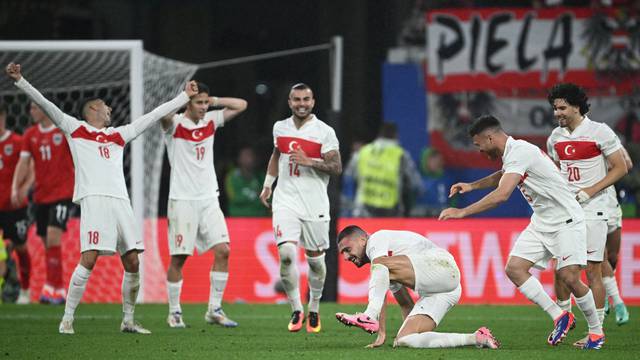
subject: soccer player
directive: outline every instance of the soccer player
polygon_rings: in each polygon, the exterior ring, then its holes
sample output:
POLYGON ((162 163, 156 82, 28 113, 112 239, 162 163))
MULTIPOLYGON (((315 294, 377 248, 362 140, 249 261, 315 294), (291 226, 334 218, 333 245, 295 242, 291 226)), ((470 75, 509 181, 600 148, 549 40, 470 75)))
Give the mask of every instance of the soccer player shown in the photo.
POLYGON ((73 201, 80 204, 81 211, 80 228, 81 255, 80 260, 71 277, 65 308, 65 312, 59 327, 59 332, 65 334, 74 334, 73 324, 74 314, 86 287, 87 282, 99 256, 119 253, 125 270, 122 285, 123 307, 123 320, 120 327, 121 332, 151 334, 134 320, 134 310, 139 288, 139 253, 144 251, 144 244, 137 231, 123 173, 123 160, 124 146, 142 133, 156 121, 176 110, 188 102, 190 97, 197 93, 197 86, 194 81, 187 83, 184 91, 175 98, 125 126, 111 127, 111 108, 101 99, 88 100, 81 110, 86 121, 81 121, 64 113, 47 99, 22 76, 20 64, 9 63, 6 68, 7 75, 15 81, 15 85, 27 94, 65 134, 73 157, 75 168, 75 181, 73 201))
POLYGON ((183 281, 182 269, 188 257, 194 254, 194 246, 201 254, 212 249, 214 261, 210 274, 210 292, 208 310, 205 315, 205 320, 209 323, 215 323, 227 327, 234 327, 238 324, 226 316, 221 306, 224 291, 228 280, 229 236, 225 220, 218 201, 219 192, 213 157, 214 135, 224 124, 244 111, 248 105, 244 99, 210 96, 209 88, 204 83, 198 83, 198 94, 190 100, 184 113, 167 117, 162 120, 168 157, 172 168, 171 172, 168 211, 168 239, 171 258, 167 274, 167 285, 169 305, 169 315, 167 321, 171 328, 185 328, 180 303, 180 297, 183 281), (208 111, 210 106, 224 108, 220 110, 208 111))
POLYGON ((415 348, 442 348, 475 345, 479 348, 497 349, 500 345, 487 328, 483 326, 473 333, 439 333, 434 331, 445 315, 459 300, 461 295, 460 272, 453 256, 445 250, 438 247, 426 238, 416 233, 408 231, 381 230, 370 235, 358 226, 349 225, 338 234, 338 250, 343 257, 358 267, 371 263, 371 276, 369 282, 368 306, 364 313, 352 315, 341 313, 336 314, 337 319, 346 325, 359 327, 370 333, 377 333, 377 339, 367 347, 377 347, 384 344, 386 336, 385 311, 384 307, 387 291, 391 289, 402 310, 403 322, 394 342, 394 346, 405 346, 415 348), (415 305, 406 288, 412 288, 420 297, 415 305))
POLYGON ((269 207, 268 200, 272 193, 272 186, 277 176, 278 181, 273 200, 273 227, 280 260, 280 274, 284 288, 293 311, 288 326, 289 332, 298 332, 305 320, 299 289, 299 274, 296 263, 297 248, 296 244, 300 242, 304 248, 309 268, 308 281, 310 290, 306 331, 313 333, 321 332, 321 323, 319 313, 319 302, 322 295, 326 273, 325 252, 329 247, 329 202, 327 190, 330 175, 339 175, 342 171, 338 140, 333 129, 315 116, 312 112, 315 102, 312 89, 307 84, 299 83, 290 88, 288 103, 293 116, 275 123, 273 128, 274 148, 267 167, 267 173, 260 198, 264 205, 269 207))
POLYGON ((61 304, 65 302, 66 294, 63 278, 61 247, 61 236, 66 229, 66 225, 72 205, 74 182, 74 169, 68 144, 61 130, 57 128, 37 104, 31 102, 30 107, 30 113, 36 124, 27 129, 24 134, 20 154, 20 159, 17 164, 13 179, 11 194, 12 204, 16 205, 24 202, 24 194, 20 190, 29 175, 32 161, 35 171, 35 188, 33 199, 36 206, 36 213, 37 233, 44 241, 46 265, 46 280, 39 298, 40 303, 61 304))
MULTIPOLYGON (((0 103, 0 242, 7 238, 12 242, 8 250, 9 255, 14 249, 19 260, 20 288, 17 304, 28 304, 30 300, 30 256, 26 245, 28 224, 28 220, 26 208, 27 204, 26 198, 21 203, 12 204, 11 199, 11 193, 12 179, 19 156, 22 137, 6 128, 7 106, 0 103)), ((33 175, 27 179, 20 190, 24 195, 33 183, 33 175)), ((4 278, 4 271, 0 275, 4 278)))
POLYGON ((553 161, 539 148, 523 140, 516 140, 506 134, 497 118, 489 115, 477 118, 468 130, 475 146, 493 160, 502 159, 502 170, 472 183, 458 183, 451 186, 450 196, 457 194, 490 187, 497 187, 480 200, 462 209, 449 208, 442 211, 438 219, 443 220, 467 217, 495 207, 509 198, 517 186, 534 211, 530 223, 517 239, 507 261, 506 274, 524 296, 541 307, 554 321, 554 329, 548 337, 548 344, 556 345, 562 341, 574 320, 573 314, 560 308, 544 290, 541 284, 529 271, 534 264, 547 261, 553 256, 557 261, 557 275, 575 295, 578 306, 584 314, 589 327, 588 341, 584 345, 584 349, 600 349, 604 343, 605 338, 596 310, 592 292, 580 279, 580 267, 586 265, 586 233, 583 210, 553 161))
MULTIPOLYGON (((553 130, 547 141, 547 151, 559 167, 562 177, 568 181, 569 188, 584 210, 587 234, 587 264, 586 273, 589 286, 592 290, 600 323, 604 318, 605 291, 602 279, 602 262, 604 258, 608 228, 607 223, 610 204, 606 189, 625 175, 628 170, 622 153, 620 141, 613 131, 604 123, 594 122, 586 115, 589 109, 588 97, 582 88, 570 83, 561 83, 556 85, 549 91, 548 100, 552 107, 559 126, 553 130), (610 168, 607 172, 607 163, 610 168)), ((569 310, 571 305, 570 292, 562 282, 556 280, 556 292, 558 305, 565 310, 569 310)))

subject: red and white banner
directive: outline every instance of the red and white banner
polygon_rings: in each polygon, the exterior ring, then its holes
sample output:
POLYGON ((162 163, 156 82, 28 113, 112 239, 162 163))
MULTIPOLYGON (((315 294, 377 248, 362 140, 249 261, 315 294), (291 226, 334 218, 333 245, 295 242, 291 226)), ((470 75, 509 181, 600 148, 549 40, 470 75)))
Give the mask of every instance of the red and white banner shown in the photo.
MULTIPOLYGON (((413 231, 424 235, 454 255, 461 271, 463 292, 461 304, 525 304, 529 303, 516 289, 503 272, 513 242, 528 223, 528 219, 478 219, 441 222, 433 219, 340 219, 339 228, 355 223, 371 233, 381 229, 401 229, 413 231)), ((279 277, 278 257, 273 236, 270 219, 231 218, 227 220, 231 238, 230 276, 225 295, 225 301, 234 302, 271 303, 284 300, 284 296, 276 291, 275 285, 279 277)), ((640 220, 624 220, 620 257, 616 274, 622 296, 628 304, 640 305, 640 220)), ((159 238, 155 244, 147 240, 143 263, 143 298, 145 302, 166 302, 166 269, 169 259, 166 238, 166 220, 162 219, 155 224, 147 223, 148 227, 157 226, 159 238)), ((120 290, 123 270, 118 256, 100 258, 91 276, 83 302, 121 302, 120 290)), ((181 298, 185 302, 207 302, 209 293, 209 273, 213 260, 212 253, 189 258, 184 269, 184 285, 181 298)), ((339 303, 366 303, 369 271, 368 266, 358 269, 350 263, 339 259, 339 303)), ((63 238, 64 278, 67 284, 79 258, 78 219, 73 218, 69 223, 69 230, 63 238)), ((31 293, 35 302, 44 281, 44 260, 42 243, 31 229, 28 245, 32 258, 32 270, 31 293)), ((306 276, 308 267, 300 250, 298 261, 301 276, 301 294, 307 294, 306 276)), ((535 273, 549 293, 553 293, 553 273, 549 270, 535 273)))

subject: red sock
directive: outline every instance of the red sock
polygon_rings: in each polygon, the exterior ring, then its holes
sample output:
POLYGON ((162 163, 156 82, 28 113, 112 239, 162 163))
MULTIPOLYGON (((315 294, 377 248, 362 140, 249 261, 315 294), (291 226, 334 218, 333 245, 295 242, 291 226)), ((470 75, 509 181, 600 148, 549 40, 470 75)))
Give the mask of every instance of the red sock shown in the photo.
POLYGON ((46 260, 47 276, 46 283, 57 289, 63 287, 62 274, 61 249, 59 245, 49 247, 45 251, 46 260))
POLYGON ((20 283, 22 289, 29 289, 30 279, 30 273, 31 267, 29 251, 25 249, 23 252, 16 251, 17 256, 19 261, 19 265, 20 283))

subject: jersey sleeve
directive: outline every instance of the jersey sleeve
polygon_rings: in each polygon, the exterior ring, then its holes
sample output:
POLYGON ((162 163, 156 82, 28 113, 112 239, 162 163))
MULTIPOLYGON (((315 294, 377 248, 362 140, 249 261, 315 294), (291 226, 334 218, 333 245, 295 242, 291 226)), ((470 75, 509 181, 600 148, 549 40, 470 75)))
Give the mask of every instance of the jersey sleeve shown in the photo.
POLYGON ((600 149, 604 155, 608 157, 621 148, 621 144, 619 139, 610 127, 606 123, 602 123, 596 136, 596 140, 600 149))
POLYGON ((141 134, 158 120, 171 113, 176 111, 189 101, 189 96, 183 91, 173 99, 155 108, 155 109, 131 122, 130 124, 118 127, 117 130, 121 135, 126 144, 131 141, 141 134))
POLYGON ((61 110, 57 106, 47 99, 23 77, 14 84, 23 91, 30 99, 34 101, 53 122, 57 126, 66 134, 70 134, 74 131, 81 125, 80 121, 66 114, 61 110))
POLYGON ((339 150, 339 142, 336 136, 334 129, 328 127, 328 130, 325 137, 324 141, 322 142, 321 153, 324 154, 334 150, 339 150))
POLYGON ((376 258, 388 255, 389 243, 388 239, 384 235, 380 234, 372 234, 369 239, 367 243, 366 250, 367 257, 372 261, 376 258))
POLYGON ((32 156, 32 150, 30 146, 30 141, 29 141, 32 132, 30 127, 25 133, 22 138, 20 146, 20 157, 24 157, 28 158, 32 156))
POLYGON ((547 145, 547 153, 551 159, 555 162, 557 162, 559 161, 557 153, 555 150, 553 142, 553 134, 547 138, 546 147, 547 145))
POLYGON ((279 132, 279 127, 278 122, 276 122, 273 127, 272 133, 273 135, 273 140, 274 148, 277 148, 277 139, 279 132))
POLYGON ((171 136, 174 134, 176 127, 176 123, 178 120, 180 115, 176 114, 174 114, 171 119, 171 122, 168 128, 167 129, 163 129, 164 134, 170 136, 171 136))
POLYGON ((528 147, 520 146, 514 143, 513 147, 504 160, 503 167, 503 173, 515 173, 520 175, 524 175, 527 170, 530 166, 531 160, 535 158, 535 154, 532 154, 530 149, 528 147))
POLYGON ((224 118, 224 111, 222 110, 215 110, 213 111, 207 112, 205 116, 206 119, 212 119, 210 120, 214 122, 214 129, 218 129, 219 127, 223 127, 225 123, 224 118))

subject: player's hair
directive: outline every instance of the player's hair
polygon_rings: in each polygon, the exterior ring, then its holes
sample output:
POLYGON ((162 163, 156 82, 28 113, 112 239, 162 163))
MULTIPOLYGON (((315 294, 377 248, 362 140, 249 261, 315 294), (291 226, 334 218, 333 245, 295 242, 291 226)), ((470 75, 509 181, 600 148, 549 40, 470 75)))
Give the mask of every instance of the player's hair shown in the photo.
POLYGON ((210 89, 206 84, 198 81, 197 80, 198 94, 205 93, 209 95, 211 94, 210 89))
POLYGON ((501 125, 499 121, 495 116, 491 115, 484 115, 477 118, 470 126, 468 130, 469 136, 472 137, 481 133, 489 129, 496 131, 503 131, 501 125))
POLYGON ((89 99, 85 99, 82 103, 81 110, 81 114, 80 114, 85 121, 87 119, 87 115, 91 105, 95 102, 102 99, 96 98, 87 98, 89 99))
POLYGON ((548 97, 548 101, 552 107, 555 99, 563 99, 570 105, 579 107, 580 114, 583 115, 589 111, 590 105, 588 102, 588 97, 584 89, 579 86, 572 83, 560 83, 555 85, 549 90, 548 97))
POLYGON ((310 86, 304 83, 298 83, 296 84, 295 84, 291 87, 290 92, 294 90, 304 90, 308 89, 312 91, 313 91, 310 86))
POLYGON ((379 132, 379 137, 389 139, 396 139, 397 135, 397 127, 395 123, 387 122, 383 122, 380 127, 379 132))
POLYGON ((346 237, 356 234, 362 235, 366 235, 366 233, 363 229, 356 225, 350 225, 346 227, 345 227, 338 235, 336 243, 338 244, 346 237))
POLYGON ((5 114, 5 116, 8 112, 8 105, 7 107, 6 103, 0 102, 0 114, 5 114))

